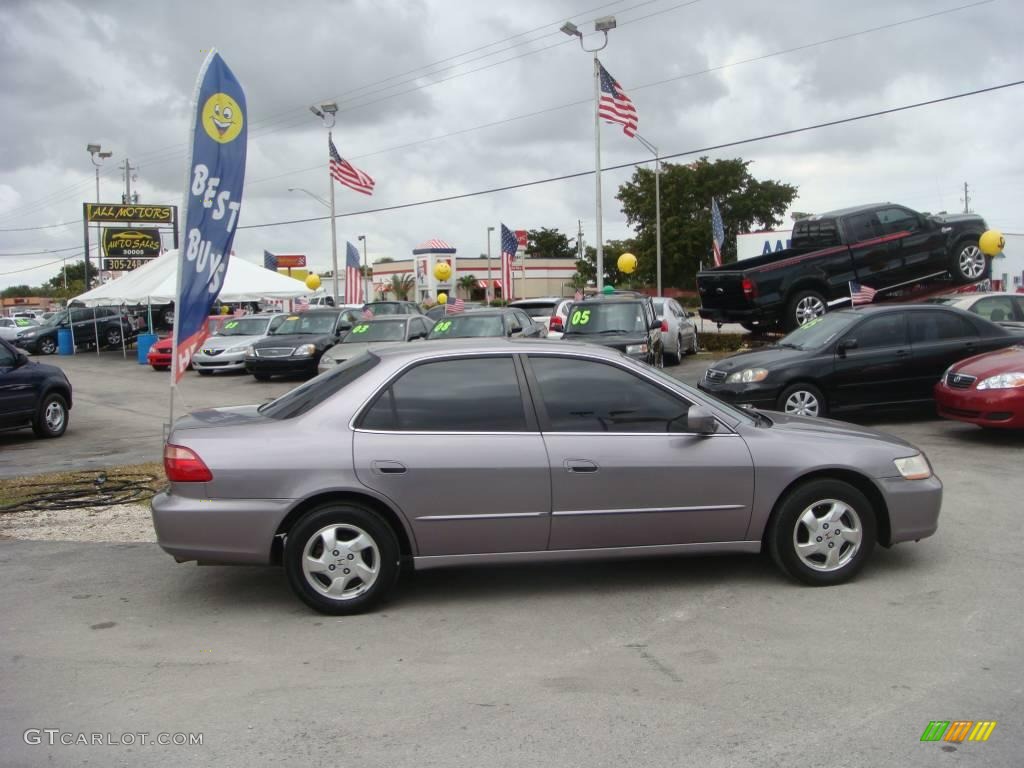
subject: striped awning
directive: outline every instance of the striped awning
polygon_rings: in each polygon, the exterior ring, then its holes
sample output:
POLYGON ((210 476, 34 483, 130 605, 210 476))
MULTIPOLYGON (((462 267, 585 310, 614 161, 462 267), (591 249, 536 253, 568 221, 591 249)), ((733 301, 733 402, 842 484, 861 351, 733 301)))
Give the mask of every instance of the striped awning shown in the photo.
POLYGON ((431 239, 420 244, 414 248, 412 252, 415 255, 435 253, 448 254, 454 254, 456 251, 455 247, 445 241, 437 239, 431 239))

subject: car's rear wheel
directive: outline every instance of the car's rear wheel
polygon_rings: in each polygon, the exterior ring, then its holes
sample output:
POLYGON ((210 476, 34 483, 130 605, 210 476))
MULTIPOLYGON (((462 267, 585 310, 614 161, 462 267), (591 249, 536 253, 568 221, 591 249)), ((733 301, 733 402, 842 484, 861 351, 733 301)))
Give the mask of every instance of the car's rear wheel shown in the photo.
POLYGON ((666 353, 669 364, 676 365, 680 363, 684 354, 684 350, 682 336, 678 334, 676 341, 676 353, 666 353))
POLYGON ((986 257, 976 242, 968 241, 959 245, 954 252, 950 272, 955 282, 962 284, 974 282, 983 279, 988 269, 988 263, 986 257))
POLYGON ((37 436, 47 438, 54 438, 62 436, 67 429, 69 411, 66 400, 61 395, 53 393, 46 396, 40 403, 33 421, 33 431, 37 436))
POLYGON ((37 347, 40 353, 44 355, 53 355, 57 350, 57 342, 51 337, 47 336, 39 340, 37 347))
POLYGON ((778 411, 796 416, 824 417, 827 413, 827 402, 820 389, 810 383, 797 383, 785 389, 778 397, 776 407, 778 411))
POLYGON ((824 315, 827 311, 827 306, 824 296, 816 291, 810 290, 804 290, 796 293, 789 302, 785 323, 786 330, 792 330, 824 315))
POLYGON ((780 569, 794 578, 812 586, 828 586, 842 583, 850 579, 862 568, 876 541, 876 513, 866 496, 854 486, 839 480, 821 479, 808 482, 793 489, 782 501, 770 523, 767 536, 768 551, 780 569))
POLYGON ((288 533, 285 544, 284 563, 290 586, 299 598, 319 612, 336 615, 347 615, 365 611, 377 604, 393 587, 399 572, 399 549, 394 533, 387 524, 371 511, 355 504, 332 503, 319 507, 305 515, 288 533))
POLYGON ((694 331, 688 352, 692 355, 698 354, 698 339, 696 331, 694 331))

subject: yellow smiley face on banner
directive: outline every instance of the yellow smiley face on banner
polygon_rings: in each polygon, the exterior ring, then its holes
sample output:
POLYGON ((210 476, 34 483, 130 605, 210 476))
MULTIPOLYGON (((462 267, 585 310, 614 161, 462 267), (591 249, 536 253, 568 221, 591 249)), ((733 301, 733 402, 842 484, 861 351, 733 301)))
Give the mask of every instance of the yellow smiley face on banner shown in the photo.
POLYGON ((201 123, 206 133, 215 141, 219 143, 227 143, 235 139, 241 132, 244 122, 242 111, 236 101, 225 93, 216 93, 209 97, 203 107, 201 123))

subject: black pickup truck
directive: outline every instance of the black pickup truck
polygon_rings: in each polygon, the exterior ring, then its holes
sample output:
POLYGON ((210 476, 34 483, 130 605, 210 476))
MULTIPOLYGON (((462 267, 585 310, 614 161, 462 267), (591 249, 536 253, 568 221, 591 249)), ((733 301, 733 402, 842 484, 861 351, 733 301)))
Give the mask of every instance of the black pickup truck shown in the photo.
POLYGON ((978 215, 925 215, 891 202, 837 210, 796 221, 788 249, 698 272, 697 279, 701 317, 720 323, 736 322, 751 330, 792 329, 828 311, 831 307, 849 305, 849 283, 854 282, 879 291, 935 278, 950 279, 958 285, 984 280, 990 273, 990 260, 979 250, 979 237, 988 227, 978 215))

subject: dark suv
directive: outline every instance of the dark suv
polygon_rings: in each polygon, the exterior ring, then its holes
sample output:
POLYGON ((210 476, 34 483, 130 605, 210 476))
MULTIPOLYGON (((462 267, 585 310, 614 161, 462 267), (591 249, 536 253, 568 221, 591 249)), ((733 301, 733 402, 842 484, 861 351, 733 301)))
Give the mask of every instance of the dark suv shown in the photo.
POLYGON ((664 353, 661 331, 662 324, 658 319, 650 296, 613 295, 607 296, 596 296, 570 305, 562 339, 594 343, 620 350, 631 357, 659 368, 664 366, 664 353))
POLYGON ((72 400, 71 384, 62 370, 54 366, 30 362, 26 355, 0 338, 0 430, 31 426, 39 437, 59 437, 66 431, 72 400))
POLYGON ((97 345, 97 339, 100 346, 119 347, 122 343, 122 338, 129 341, 137 335, 133 321, 116 307, 99 307, 93 308, 73 307, 56 313, 40 325, 27 328, 19 333, 15 342, 18 347, 32 353, 47 355, 56 353, 58 346, 58 331, 63 328, 71 328, 73 332, 73 343, 80 347, 92 347, 97 345))

